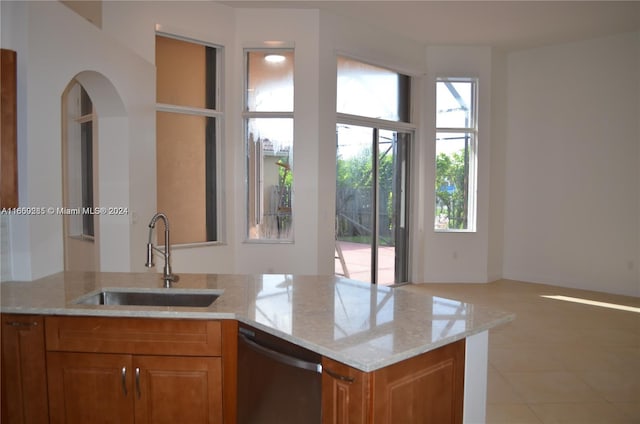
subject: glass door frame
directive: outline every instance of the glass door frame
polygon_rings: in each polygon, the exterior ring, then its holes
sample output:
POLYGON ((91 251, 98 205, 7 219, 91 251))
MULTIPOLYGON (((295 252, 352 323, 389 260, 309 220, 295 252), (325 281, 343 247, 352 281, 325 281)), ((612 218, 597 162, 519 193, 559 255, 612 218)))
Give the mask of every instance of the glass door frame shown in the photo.
MULTIPOLYGON (((406 134, 408 138, 404 144, 403 148, 399 149, 401 164, 394 172, 399 170, 401 174, 396 180, 396 184, 393 188, 394 193, 401 193, 394 200, 394 207, 397 211, 394 228, 395 233, 394 237, 395 241, 394 248, 395 253, 394 268, 394 282, 391 286, 408 282, 409 276, 410 244, 408 227, 410 223, 409 211, 410 207, 410 169, 411 146, 414 141, 416 129, 414 125, 407 123, 368 118, 353 115, 338 113, 337 118, 336 128, 341 125, 365 127, 372 130, 372 180, 376 183, 372 193, 372 218, 371 263, 371 284, 378 284, 379 218, 380 205, 379 192, 379 139, 381 131, 391 131, 400 134, 406 134)), ((338 136, 336 132, 336 150, 338 136)))

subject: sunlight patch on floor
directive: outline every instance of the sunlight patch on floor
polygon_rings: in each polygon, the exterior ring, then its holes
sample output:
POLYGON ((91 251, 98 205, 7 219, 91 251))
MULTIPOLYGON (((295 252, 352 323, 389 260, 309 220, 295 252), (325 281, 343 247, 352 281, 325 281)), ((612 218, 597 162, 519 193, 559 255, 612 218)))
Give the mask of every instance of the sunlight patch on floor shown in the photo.
POLYGON ((593 306, 597 306, 602 307, 619 310, 631 312, 640 313, 640 308, 636 307, 605 302, 589 300, 587 299, 558 295, 541 295, 541 297, 557 300, 565 301, 584 304, 593 306))

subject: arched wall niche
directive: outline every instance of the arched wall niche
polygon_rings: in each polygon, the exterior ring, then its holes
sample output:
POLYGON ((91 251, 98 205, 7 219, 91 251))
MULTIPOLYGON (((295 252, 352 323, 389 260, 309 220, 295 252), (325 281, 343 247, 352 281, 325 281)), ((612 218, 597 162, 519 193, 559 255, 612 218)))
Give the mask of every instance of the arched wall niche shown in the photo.
POLYGON ((96 233, 96 245, 99 257, 97 261, 99 268, 95 271, 131 271, 130 246, 131 228, 130 181, 129 120, 125 104, 116 87, 108 77, 98 71, 86 70, 78 73, 71 79, 63 92, 63 96, 76 81, 81 84, 91 99, 95 111, 96 139, 94 146, 97 153, 94 157, 96 171, 94 177, 97 181, 96 194, 93 205, 101 210, 114 211, 98 215, 96 233))
POLYGON ((74 77, 85 89, 93 101, 97 113, 99 117, 126 117, 126 112, 125 107, 123 102, 115 87, 109 79, 99 72, 87 70, 79 73, 74 77))

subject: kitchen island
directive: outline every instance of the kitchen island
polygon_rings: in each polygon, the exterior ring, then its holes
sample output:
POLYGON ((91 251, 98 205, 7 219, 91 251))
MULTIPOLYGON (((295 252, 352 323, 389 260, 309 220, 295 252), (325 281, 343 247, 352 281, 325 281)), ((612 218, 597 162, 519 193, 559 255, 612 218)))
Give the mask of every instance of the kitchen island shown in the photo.
MULTIPOLYGON (((0 284, 2 314, 56 317, 142 319, 148 323, 150 319, 212 321, 221 322, 223 370, 227 369, 223 391, 234 385, 229 379, 234 367, 224 365, 224 354, 233 355, 233 342, 224 343, 224 335, 231 339, 234 328, 227 323, 240 322, 322 355, 324 362, 348 372, 369 376, 392 368, 456 343, 463 349, 464 365, 464 401, 463 422, 483 422, 485 413, 488 330, 515 319, 513 314, 491 310, 456 300, 422 294, 402 288, 381 287, 333 276, 182 274, 179 282, 169 289, 161 289, 162 282, 156 273, 93 273, 63 272, 31 282, 9 282, 0 284), (116 289, 146 291, 194 291, 216 293, 220 295, 209 307, 193 307, 93 305, 76 302, 101 291, 116 289)), ((46 327, 47 343, 51 344, 51 328, 46 327)), ((366 393, 376 388, 363 387, 366 393)))

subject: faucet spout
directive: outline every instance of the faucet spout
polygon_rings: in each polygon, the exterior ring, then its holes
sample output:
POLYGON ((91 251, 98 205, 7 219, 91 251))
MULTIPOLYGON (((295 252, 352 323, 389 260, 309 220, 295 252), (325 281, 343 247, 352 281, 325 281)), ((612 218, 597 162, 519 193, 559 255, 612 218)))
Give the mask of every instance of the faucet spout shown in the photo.
POLYGON ((147 246, 147 259, 145 266, 149 268, 155 266, 153 259, 153 254, 154 250, 163 255, 164 261, 163 275, 164 285, 166 288, 170 288, 172 283, 179 281, 179 276, 172 273, 170 262, 170 230, 168 218, 164 213, 156 213, 152 218, 149 224, 149 236, 147 246), (163 251, 153 245, 152 236, 156 223, 159 219, 163 221, 165 229, 164 231, 165 239, 165 247, 163 251))

